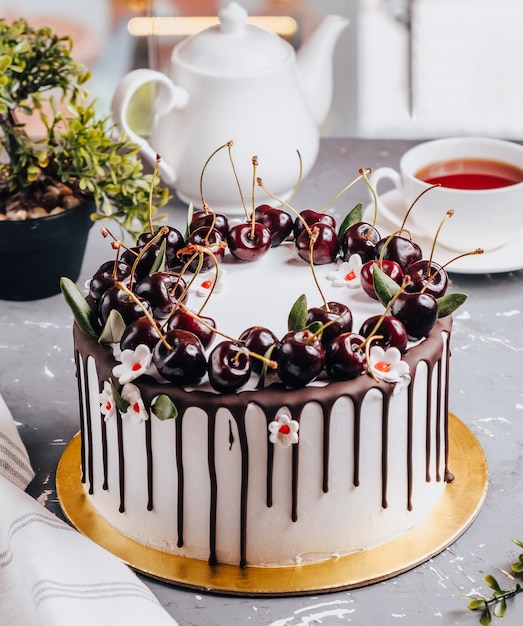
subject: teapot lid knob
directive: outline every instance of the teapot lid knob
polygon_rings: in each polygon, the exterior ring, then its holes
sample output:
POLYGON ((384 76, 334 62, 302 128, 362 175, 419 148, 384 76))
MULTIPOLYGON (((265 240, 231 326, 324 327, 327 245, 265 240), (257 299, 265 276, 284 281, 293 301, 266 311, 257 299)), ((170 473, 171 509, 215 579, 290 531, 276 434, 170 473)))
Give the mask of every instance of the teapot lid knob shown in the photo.
POLYGON ((221 30, 226 33, 233 33, 238 32, 244 29, 247 21, 247 12, 245 9, 235 2, 230 2, 219 12, 220 26, 221 30))

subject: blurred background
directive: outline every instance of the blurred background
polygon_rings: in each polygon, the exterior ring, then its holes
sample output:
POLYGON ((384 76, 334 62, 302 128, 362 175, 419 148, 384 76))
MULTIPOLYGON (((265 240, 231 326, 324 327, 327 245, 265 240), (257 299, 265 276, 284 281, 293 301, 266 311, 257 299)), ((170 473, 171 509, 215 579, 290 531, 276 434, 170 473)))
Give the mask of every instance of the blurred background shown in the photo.
MULTIPOLYGON (((326 13, 347 15, 352 21, 337 43, 334 65, 335 87, 331 113, 322 130, 324 136, 411 138, 471 134, 517 139, 523 139, 523 4, 522 0, 236 0, 253 16, 292 16, 294 27, 282 34, 296 48, 326 13)), ((59 34, 70 34, 75 42, 74 55, 92 70, 91 90, 103 112, 109 112, 114 87, 123 75, 134 68, 145 67, 168 71, 171 50, 194 26, 191 16, 215 16, 224 0, 91 0, 79 3, 68 0, 0 0, 0 14, 10 20, 23 16, 33 25, 52 25, 59 34), (178 32, 159 36, 135 33, 153 16, 179 17, 178 32)))

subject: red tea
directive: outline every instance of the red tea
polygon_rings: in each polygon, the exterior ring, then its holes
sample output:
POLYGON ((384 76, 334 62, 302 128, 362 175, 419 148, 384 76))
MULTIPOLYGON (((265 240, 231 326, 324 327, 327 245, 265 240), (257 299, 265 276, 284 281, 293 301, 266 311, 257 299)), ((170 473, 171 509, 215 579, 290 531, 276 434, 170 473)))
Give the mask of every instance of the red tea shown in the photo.
POLYGON ((483 159, 462 158, 446 161, 436 162, 424 167, 417 172, 415 176, 431 185, 436 184, 449 188, 475 190, 500 188, 512 185, 523 181, 523 170, 510 164, 498 161, 483 159))

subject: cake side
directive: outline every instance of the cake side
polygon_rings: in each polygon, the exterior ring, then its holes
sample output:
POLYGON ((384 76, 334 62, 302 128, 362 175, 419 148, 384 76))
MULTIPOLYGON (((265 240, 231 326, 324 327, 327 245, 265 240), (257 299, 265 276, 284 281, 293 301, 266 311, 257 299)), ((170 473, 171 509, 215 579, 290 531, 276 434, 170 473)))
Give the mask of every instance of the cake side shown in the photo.
POLYGON ((109 350, 75 327, 74 335, 81 403, 82 469, 84 487, 96 510, 115 528, 143 543, 171 553, 217 562, 257 566, 286 565, 318 561, 385 543, 415 524, 431 510, 444 490, 447 473, 449 340, 451 317, 439 320, 426 340, 410 348, 404 358, 410 368, 411 384, 399 390, 394 384, 374 381, 370 376, 291 390, 276 382, 261 390, 226 394, 180 388, 142 375, 137 382, 148 419, 139 422, 123 418, 118 409, 107 422, 100 409, 100 394, 109 379, 118 387, 111 370, 117 363, 109 350), (269 424, 284 414, 299 424, 299 439, 296 445, 280 446, 270 442, 269 424), (151 402, 162 393, 170 397, 178 408, 178 418, 161 422, 150 410, 151 402))

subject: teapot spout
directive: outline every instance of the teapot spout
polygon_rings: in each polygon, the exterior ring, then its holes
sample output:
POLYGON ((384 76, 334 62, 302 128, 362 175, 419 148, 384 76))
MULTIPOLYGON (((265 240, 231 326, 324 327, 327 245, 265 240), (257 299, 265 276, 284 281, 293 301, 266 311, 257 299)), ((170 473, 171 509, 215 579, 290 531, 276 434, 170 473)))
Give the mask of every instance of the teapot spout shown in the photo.
POLYGON ((335 45, 341 33, 349 25, 349 19, 339 15, 327 15, 315 30, 302 45, 297 54, 297 64, 298 74, 302 89, 315 121, 318 126, 322 125, 328 115, 331 105, 333 89, 333 57, 335 45))

